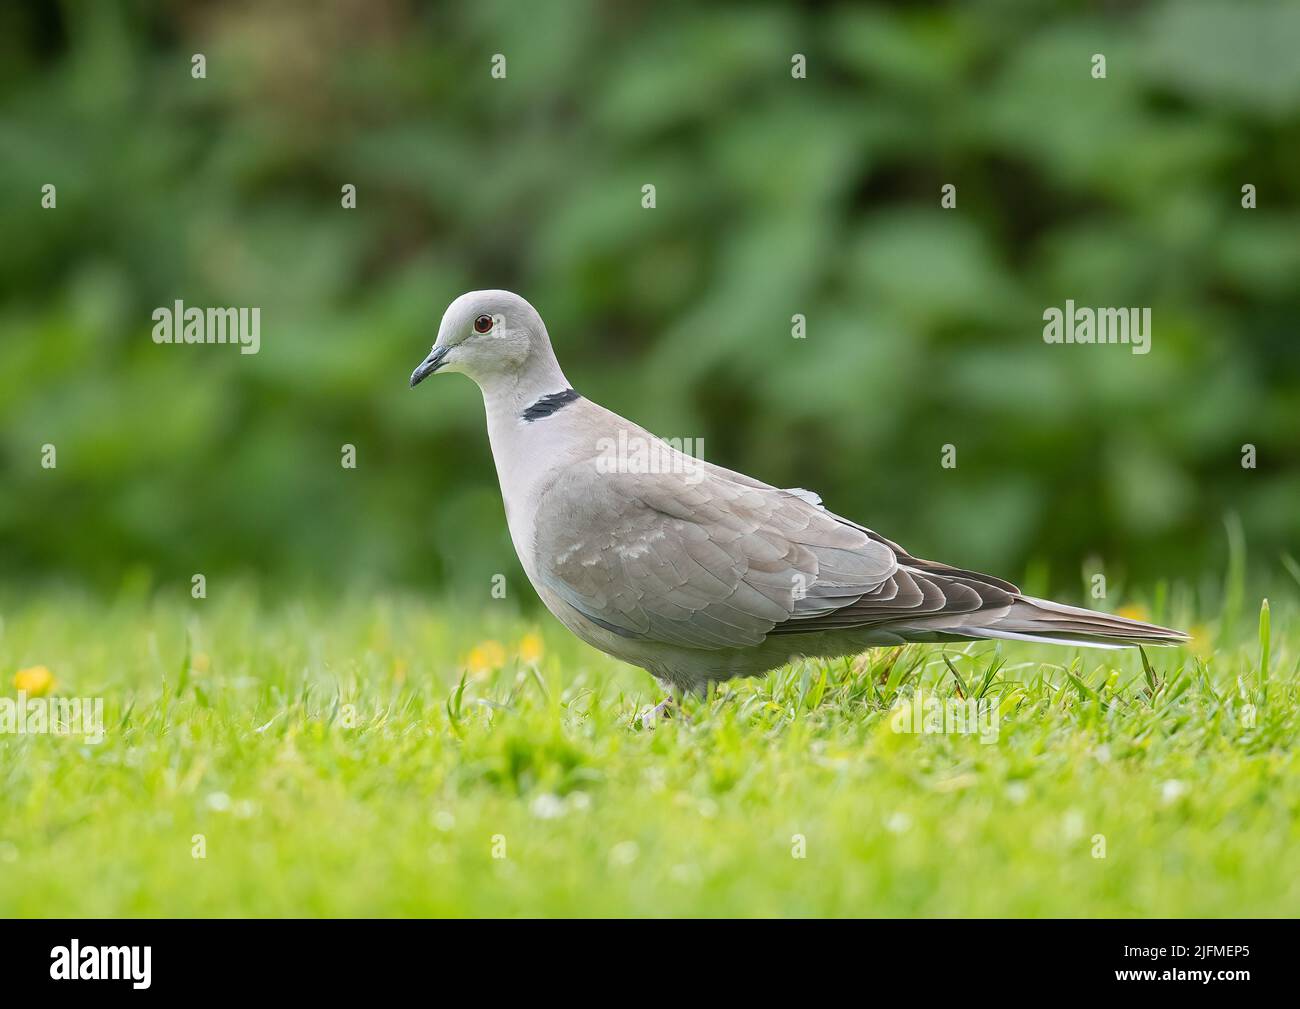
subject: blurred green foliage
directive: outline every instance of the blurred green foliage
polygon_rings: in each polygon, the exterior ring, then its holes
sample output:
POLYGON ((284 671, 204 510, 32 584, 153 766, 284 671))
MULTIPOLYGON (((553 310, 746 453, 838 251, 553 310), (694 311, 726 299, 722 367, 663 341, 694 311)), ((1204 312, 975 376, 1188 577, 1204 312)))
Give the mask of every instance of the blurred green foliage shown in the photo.
POLYGON ((1272 564, 1300 540, 1300 6, 1293 3, 985 3, 723 7, 650 3, 472 3, 431 8, 394 0, 222 4, 30 3, 0 7, 0 575, 188 584, 191 572, 254 571, 331 586, 362 577, 427 585, 484 584, 492 571, 521 579, 499 502, 476 390, 460 377, 406 389, 447 302, 467 288, 510 287, 542 311, 567 374, 583 393, 669 437, 703 438, 705 457, 776 483, 816 488, 830 505, 927 555, 1016 576, 1037 558, 1041 581, 1077 589, 1080 565, 1095 556, 1113 577, 1188 576, 1222 564, 1224 514, 1239 512, 1254 559, 1272 564), (262 308, 262 352, 154 345, 149 313, 173 302, 262 308), (1065 303, 1152 307, 1153 350, 1045 345, 1041 313, 1065 303), (191 79, 191 53, 206 54, 207 79, 191 79), (939 209, 943 184, 957 185, 957 209, 939 209), (1244 183, 1258 187, 1258 210, 1240 207, 1244 183), (791 78, 792 54, 807 55, 807 80, 791 78), (44 443, 58 447, 57 470, 40 468, 44 443), (44 184, 57 185, 57 210, 40 209, 44 184), (493 53, 507 56, 507 79, 489 76, 493 53), (1242 469, 1242 444, 1257 446, 1258 469, 1242 469), (340 207, 342 184, 357 186, 356 210, 340 207), (791 339, 793 314, 807 315, 807 339, 791 339), (357 470, 339 465, 344 443, 357 446, 357 470), (1107 79, 1090 77, 1094 52, 1107 56, 1107 79), (641 209, 643 184, 657 186, 657 208, 641 209), (958 447, 957 469, 939 466, 946 443, 958 447))

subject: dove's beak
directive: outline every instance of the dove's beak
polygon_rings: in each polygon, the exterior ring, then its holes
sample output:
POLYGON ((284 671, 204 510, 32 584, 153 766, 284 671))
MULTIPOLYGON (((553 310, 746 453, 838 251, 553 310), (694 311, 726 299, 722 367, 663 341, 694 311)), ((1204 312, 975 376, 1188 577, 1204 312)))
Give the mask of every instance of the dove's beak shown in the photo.
POLYGON ((445 347, 435 347, 419 366, 414 370, 410 377, 410 387, 414 387, 441 367, 449 349, 445 347))

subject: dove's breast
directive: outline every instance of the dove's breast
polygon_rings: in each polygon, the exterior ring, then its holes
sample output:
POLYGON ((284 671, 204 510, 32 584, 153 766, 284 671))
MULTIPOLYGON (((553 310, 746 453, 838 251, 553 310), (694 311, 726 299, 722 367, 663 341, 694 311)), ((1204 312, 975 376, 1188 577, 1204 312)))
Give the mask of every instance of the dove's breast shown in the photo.
POLYGON ((593 415, 607 413, 579 397, 551 413, 531 420, 525 419, 519 411, 494 410, 488 403, 488 429, 510 535, 521 564, 534 588, 539 586, 535 549, 536 516, 541 497, 562 471, 576 463, 595 462, 600 435, 596 433, 606 426, 605 417, 593 415))

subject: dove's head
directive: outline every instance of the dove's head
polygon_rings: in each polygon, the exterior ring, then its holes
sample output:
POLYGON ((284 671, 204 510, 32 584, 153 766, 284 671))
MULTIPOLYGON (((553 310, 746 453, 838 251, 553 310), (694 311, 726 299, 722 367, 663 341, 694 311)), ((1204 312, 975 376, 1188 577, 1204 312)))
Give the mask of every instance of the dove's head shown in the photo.
POLYGON ((410 376, 412 388, 435 371, 464 373, 486 390, 493 387, 514 386, 531 377, 543 382, 550 381, 552 373, 559 373, 543 321, 535 309, 521 297, 504 290, 485 290, 466 293, 453 301, 444 312, 432 351, 410 376))

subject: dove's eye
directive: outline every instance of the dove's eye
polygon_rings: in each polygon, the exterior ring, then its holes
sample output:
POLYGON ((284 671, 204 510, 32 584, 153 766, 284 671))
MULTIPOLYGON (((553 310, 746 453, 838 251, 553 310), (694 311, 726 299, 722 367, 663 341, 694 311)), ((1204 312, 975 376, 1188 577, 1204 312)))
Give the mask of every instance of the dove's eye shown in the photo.
POLYGON ((475 319, 474 324, 475 331, 480 334, 484 334, 490 331, 493 326, 493 320, 491 316, 485 315, 481 315, 475 319))

